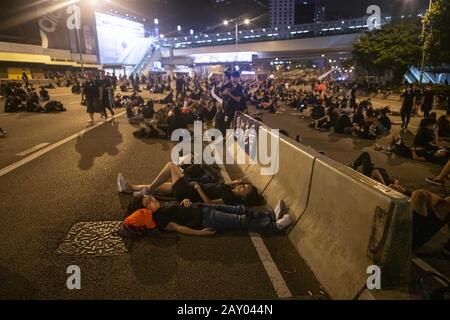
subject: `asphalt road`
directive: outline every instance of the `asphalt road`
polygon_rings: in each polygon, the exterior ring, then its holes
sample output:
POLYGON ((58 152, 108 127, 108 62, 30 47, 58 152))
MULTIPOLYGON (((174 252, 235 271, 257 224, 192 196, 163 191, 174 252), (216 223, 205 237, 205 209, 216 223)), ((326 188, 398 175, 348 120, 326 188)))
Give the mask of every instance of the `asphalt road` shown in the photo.
MULTIPOLYGON (((171 143, 167 141, 135 139, 131 134, 136 128, 128 124, 124 115, 113 122, 106 122, 0 177, 0 222, 2 229, 0 236, 0 298, 65 299, 277 299, 277 293, 248 234, 240 232, 204 238, 182 236, 177 239, 148 237, 137 241, 125 241, 128 252, 119 256, 101 257, 75 257, 59 254, 57 250, 71 228, 79 222, 102 221, 119 221, 124 218, 123 211, 130 197, 118 194, 116 190, 116 174, 121 171, 130 181, 149 182, 170 158, 171 143), (77 265, 81 268, 82 289, 70 291, 66 286, 68 265, 77 265)), ((49 90, 53 98, 63 102, 69 111, 57 114, 0 114, 0 126, 8 132, 8 136, 0 140, 0 169, 12 165, 30 155, 16 155, 41 143, 54 144, 83 130, 87 121, 85 110, 79 103, 81 97, 73 95, 66 89, 49 90)), ((392 176, 400 179, 409 189, 427 188, 440 193, 448 193, 448 189, 429 186, 422 180, 440 171, 437 166, 391 157, 372 151, 372 142, 320 132, 307 128, 307 122, 297 118, 288 111, 283 115, 264 114, 263 120, 271 126, 287 130, 293 136, 300 133, 304 144, 310 145, 343 163, 349 163, 363 151, 370 151, 377 166, 384 166, 392 176)), ((294 299, 324 298, 320 285, 285 236, 263 239, 267 248, 294 299)), ((421 256, 430 264, 449 276, 448 262, 437 252, 449 236, 444 229, 424 250, 421 256)), ((387 138, 383 138, 378 143, 387 143, 387 138)), ((144 94, 146 98, 160 96, 144 94)), ((413 119, 414 126, 420 119, 413 119)))
MULTIPOLYGON (((148 237, 137 241, 124 241, 129 253, 107 257, 76 257, 58 254, 58 249, 69 230, 78 222, 103 221, 119 221, 124 218, 123 211, 130 197, 118 194, 116 188, 117 173, 121 172, 132 182, 149 182, 170 158, 171 142, 152 140, 137 140, 131 135, 135 128, 129 125, 124 115, 115 122, 107 122, 0 177, 0 223, 2 230, 0 237, 0 299, 257 299, 274 299, 279 298, 248 234, 241 232, 206 238, 181 236, 177 239, 148 237), (78 265, 81 271, 81 290, 67 290, 66 283, 68 276, 66 270, 69 265, 78 265)), ((69 94, 67 89, 50 90, 50 94, 63 102, 68 109, 67 113, 53 114, 16 114, 0 115, 0 126, 8 132, 8 136, 0 140, 0 169, 14 164, 28 156, 16 156, 20 152, 43 143, 52 144, 83 130, 87 120, 84 107, 79 104, 80 97, 69 94)), ((286 237, 281 236, 263 240, 294 299, 324 298, 319 284, 286 237)))

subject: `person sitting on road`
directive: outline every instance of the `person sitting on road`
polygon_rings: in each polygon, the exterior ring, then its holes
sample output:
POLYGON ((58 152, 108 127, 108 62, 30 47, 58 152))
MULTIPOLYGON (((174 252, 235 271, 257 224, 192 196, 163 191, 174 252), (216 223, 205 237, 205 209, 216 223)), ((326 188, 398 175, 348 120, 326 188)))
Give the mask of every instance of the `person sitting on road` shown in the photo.
POLYGON ((361 125, 363 122, 365 118, 364 113, 364 107, 360 104, 357 109, 356 113, 353 115, 352 122, 353 125, 361 125))
POLYGON ((335 125, 336 121, 339 116, 338 109, 333 106, 331 106, 326 109, 326 115, 323 117, 314 121, 310 126, 316 129, 321 130, 327 131, 329 130, 335 125))
POLYGON ((433 178, 426 178, 425 181, 431 184, 433 184, 439 186, 444 186, 447 179, 450 179, 450 160, 448 160, 446 164, 441 171, 438 176, 437 176, 433 178))
POLYGON ((413 146, 417 148, 422 149, 429 151, 432 150, 436 150, 439 148, 438 143, 438 129, 439 129, 436 125, 436 121, 431 118, 424 118, 421 122, 413 142, 413 146))
POLYGON ((381 146, 375 143, 374 149, 377 151, 381 151, 389 155, 393 153, 399 156, 418 161, 430 162, 434 162, 440 164, 445 164, 449 160, 450 156, 450 151, 446 148, 439 148, 435 150, 425 150, 424 148, 408 147, 403 140, 399 135, 395 134, 391 136, 391 142, 389 146, 381 146))
POLYGON ((352 130, 353 128, 351 119, 348 113, 344 111, 337 119, 335 125, 335 133, 342 134, 352 134, 352 130))
POLYGON ((383 135, 387 135, 389 134, 392 127, 392 124, 390 119, 388 115, 389 109, 388 107, 383 108, 385 109, 380 110, 380 112, 378 116, 378 128, 381 134, 383 135))
POLYGON ((168 127, 166 126, 158 126, 158 122, 156 120, 152 120, 145 124, 147 124, 147 125, 139 130, 134 132, 133 134, 136 138, 143 139, 147 138, 150 139, 167 139, 171 136, 168 135, 168 127))
POLYGON ((43 87, 41 87, 41 89, 39 93, 40 97, 41 100, 44 101, 49 101, 50 99, 50 97, 48 91, 43 87))
POLYGON ((390 178, 387 172, 384 168, 375 167, 372 161, 370 154, 364 151, 355 161, 350 164, 350 167, 355 170, 358 170, 359 167, 362 167, 362 173, 366 176, 387 186, 409 196, 412 194, 401 185, 399 180, 390 178))
POLYGON ((450 110, 448 111, 447 111, 446 115, 442 115, 437 121, 438 131, 438 136, 441 138, 450 138, 450 110))
MULTIPOLYGON (((413 224, 412 247, 414 252, 425 244, 446 225, 450 229, 450 197, 441 197, 427 190, 417 190, 411 194, 411 202, 413 210, 413 224)), ((443 248, 442 251, 446 256, 450 257, 450 239, 443 248)))
POLYGON ((162 104, 166 104, 173 103, 174 97, 174 95, 173 90, 169 90, 171 91, 162 99, 156 102, 162 104))
POLYGON ((35 91, 30 91, 28 94, 26 104, 26 111, 31 112, 43 112, 45 111, 43 107, 41 106, 39 102, 39 98, 35 91))
POLYGON ((133 224, 134 215, 139 215, 142 209, 148 210, 149 214, 146 222, 144 228, 148 226, 157 228, 161 231, 174 232, 185 235, 200 236, 211 236, 217 233, 221 233, 236 230, 246 230, 267 236, 278 235, 294 222, 288 212, 283 201, 280 201, 275 210, 269 209, 261 210, 255 212, 244 206, 211 205, 199 204, 193 204, 190 199, 183 199, 180 204, 176 203, 171 203, 163 205, 153 196, 146 195, 135 198, 128 206, 128 212, 132 214, 125 220, 124 225, 133 224))
POLYGON ((172 162, 168 162, 156 178, 151 185, 134 185, 127 183, 122 174, 118 174, 118 190, 122 193, 132 193, 136 197, 147 195, 152 195, 158 192, 168 195, 172 195, 179 201, 186 199, 196 202, 210 204, 218 204, 237 205, 244 204, 250 206, 260 205, 262 202, 262 198, 255 187, 249 183, 242 181, 235 181, 229 184, 216 183, 212 184, 202 184, 195 182, 190 182, 185 176, 179 166, 172 162))
POLYGON ((353 130, 353 134, 358 137, 363 139, 374 140, 377 138, 378 121, 376 117, 375 113, 372 109, 368 109, 366 113, 366 117, 361 124, 357 125, 354 126, 353 130))

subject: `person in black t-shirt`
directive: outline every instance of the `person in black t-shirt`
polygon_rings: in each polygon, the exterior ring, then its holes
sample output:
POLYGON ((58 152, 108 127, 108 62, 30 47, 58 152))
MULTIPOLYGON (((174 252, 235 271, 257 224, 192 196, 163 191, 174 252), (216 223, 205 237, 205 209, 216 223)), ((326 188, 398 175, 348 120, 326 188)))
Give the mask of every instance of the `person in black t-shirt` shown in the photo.
POLYGON ((89 115, 90 121, 89 119, 88 125, 92 125, 94 122, 94 113, 100 111, 99 108, 100 88, 99 84, 95 81, 93 73, 90 71, 86 71, 86 80, 83 85, 82 89, 81 99, 86 101, 87 111, 89 115))
POLYGON ((402 95, 403 99, 404 98, 402 106, 400 111, 402 122, 402 129, 406 130, 409 124, 412 111, 413 111, 414 97, 415 97, 414 90, 412 85, 410 85, 402 95))
POLYGON ((424 118, 430 117, 429 116, 429 115, 432 109, 434 100, 434 92, 432 91, 431 86, 428 85, 425 90, 423 96, 423 101, 422 110, 424 113, 424 118))
MULTIPOLYGON (((411 203, 413 211, 413 220, 412 248, 414 252, 426 243, 445 226, 450 230, 450 197, 444 198, 426 190, 417 190, 411 194, 411 203)), ((450 256, 450 239, 441 251, 447 256, 450 256)))
POLYGON ((112 108, 113 104, 113 91, 111 94, 112 88, 112 84, 109 78, 105 77, 105 72, 101 70, 99 79, 97 81, 100 88, 100 101, 101 113, 107 120, 107 113, 106 108, 110 111, 112 116, 114 116, 114 112, 112 108))
POLYGON ((261 204, 262 199, 255 187, 249 183, 241 181, 235 181, 230 184, 200 184, 196 182, 190 182, 184 175, 179 166, 169 161, 151 185, 133 185, 128 183, 120 173, 118 176, 118 186, 119 192, 126 193, 130 193, 134 192, 135 197, 155 194, 156 192, 173 195, 179 201, 188 199, 196 203, 217 204, 238 205, 243 204, 253 206, 261 204))
POLYGON ((438 134, 435 120, 430 118, 422 119, 420 126, 414 139, 413 146, 416 147, 422 148, 426 150, 434 150, 438 148, 438 134))
POLYGON ((444 138, 449 138, 450 136, 450 111, 447 111, 446 115, 442 115, 437 121, 438 131, 438 136, 444 138))
POLYGON ((140 209, 145 208, 152 212, 152 217, 157 227, 161 231, 176 232, 181 234, 197 236, 211 236, 218 232, 224 232, 234 230, 247 230, 269 236, 280 233, 293 223, 293 220, 287 212, 283 201, 280 201, 275 210, 269 209, 265 209, 255 212, 244 206, 210 205, 199 204, 195 205, 188 199, 183 200, 180 204, 174 203, 163 205, 152 196, 145 195, 135 198, 128 207, 128 211, 130 214, 140 209))
POLYGON ((185 87, 185 82, 182 76, 181 75, 177 75, 176 82, 176 95, 175 99, 178 101, 179 97, 183 95, 185 87))
POLYGON ((240 75, 238 71, 231 72, 231 83, 224 88, 223 95, 223 109, 225 120, 226 128, 230 128, 236 111, 244 111, 247 109, 243 87, 239 83, 240 79, 240 75))

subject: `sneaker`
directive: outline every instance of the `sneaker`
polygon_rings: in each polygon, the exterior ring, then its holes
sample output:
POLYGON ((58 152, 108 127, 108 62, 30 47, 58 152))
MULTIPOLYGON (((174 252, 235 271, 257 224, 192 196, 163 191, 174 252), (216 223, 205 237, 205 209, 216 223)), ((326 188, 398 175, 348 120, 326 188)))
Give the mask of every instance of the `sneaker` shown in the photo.
POLYGON ((119 173, 117 178, 117 182, 118 190, 120 193, 131 193, 131 191, 125 179, 121 173, 119 173))
POLYGON ((282 218, 276 221, 276 223, 278 230, 282 231, 286 229, 288 227, 293 224, 294 220, 292 218, 289 214, 285 214, 282 218))
POLYGON ((441 249, 441 252, 448 257, 450 257, 450 239, 445 246, 441 249))
POLYGON ((424 180, 428 183, 438 186, 443 186, 446 184, 444 183, 446 182, 437 180, 434 178, 427 178, 424 180))
POLYGON ((136 198, 142 197, 145 196, 150 196, 153 194, 146 189, 143 189, 143 190, 135 192, 133 192, 133 196, 136 198))
POLYGON ((284 201, 282 200, 280 200, 274 210, 276 218, 276 222, 277 221, 286 213, 286 206, 284 201))

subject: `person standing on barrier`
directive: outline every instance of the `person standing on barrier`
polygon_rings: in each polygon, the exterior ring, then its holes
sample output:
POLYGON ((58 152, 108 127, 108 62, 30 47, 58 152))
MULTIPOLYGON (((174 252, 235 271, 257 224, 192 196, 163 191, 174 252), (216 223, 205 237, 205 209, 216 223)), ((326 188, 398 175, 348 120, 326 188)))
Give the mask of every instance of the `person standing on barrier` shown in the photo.
POLYGON ((224 119, 226 128, 230 128, 236 111, 244 111, 247 109, 243 87, 239 84, 240 78, 240 73, 237 71, 233 71, 231 74, 231 83, 224 88, 223 93, 223 105, 224 119))

